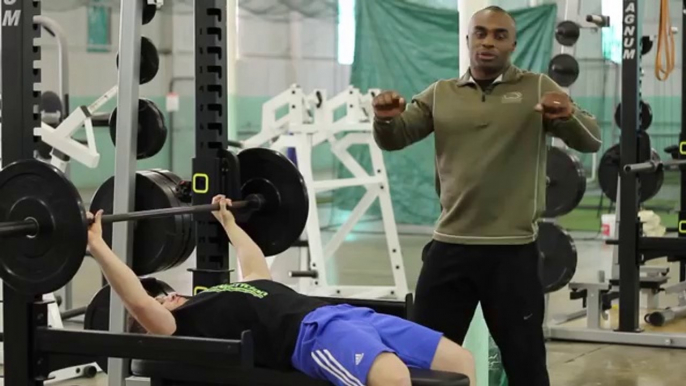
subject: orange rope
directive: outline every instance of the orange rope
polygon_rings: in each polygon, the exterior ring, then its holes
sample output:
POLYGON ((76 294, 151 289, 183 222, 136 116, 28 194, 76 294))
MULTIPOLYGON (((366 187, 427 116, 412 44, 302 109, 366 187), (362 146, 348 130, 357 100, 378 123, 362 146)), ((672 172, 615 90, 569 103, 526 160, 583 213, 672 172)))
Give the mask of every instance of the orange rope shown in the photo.
POLYGON ((655 60, 655 75, 658 80, 665 81, 674 70, 675 66, 675 40, 669 13, 669 0, 661 0, 658 38, 656 59, 655 60), (663 49, 664 51, 664 59, 663 56, 663 49))

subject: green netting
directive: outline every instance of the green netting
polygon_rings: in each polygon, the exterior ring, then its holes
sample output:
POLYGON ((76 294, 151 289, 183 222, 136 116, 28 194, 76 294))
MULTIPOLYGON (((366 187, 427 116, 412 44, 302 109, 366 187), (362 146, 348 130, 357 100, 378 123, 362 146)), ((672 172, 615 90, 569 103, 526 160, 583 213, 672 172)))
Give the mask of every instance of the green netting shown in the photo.
MULTIPOLYGON (((364 91, 370 88, 395 89, 408 99, 438 79, 459 77, 458 68, 458 15, 454 10, 440 9, 406 1, 365 0, 356 3, 356 48, 350 83, 364 91)), ((439 212, 434 183, 434 141, 431 137, 399 152, 384 152, 384 158, 389 178, 396 221, 400 223, 422 225, 433 224, 439 212)), ((518 47, 513 58, 514 63, 521 68, 539 72, 546 70, 551 57, 557 6, 553 4, 512 11, 518 30, 518 47)), ((353 208, 364 192, 362 188, 349 188, 335 191, 334 202, 336 208, 348 210, 353 208)), ((369 152, 361 147, 351 149, 351 154, 370 172, 369 152)), ((351 177, 349 171, 341 164, 337 164, 336 174, 340 177, 351 177)), ((371 207, 368 215, 379 215, 379 207, 371 207)))

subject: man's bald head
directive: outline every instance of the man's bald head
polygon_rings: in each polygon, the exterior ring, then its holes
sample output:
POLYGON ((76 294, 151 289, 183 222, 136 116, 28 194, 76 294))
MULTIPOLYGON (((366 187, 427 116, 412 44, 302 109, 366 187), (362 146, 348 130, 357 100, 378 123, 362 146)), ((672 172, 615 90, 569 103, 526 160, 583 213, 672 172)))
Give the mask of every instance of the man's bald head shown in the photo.
POLYGON ((468 40, 470 55, 470 67, 472 71, 472 76, 483 77, 497 76, 509 65, 511 55, 516 46, 516 24, 514 18, 505 10, 496 6, 490 6, 475 13, 470 20, 468 40))
POLYGON ((513 16, 508 12, 504 9, 498 6, 489 6, 487 7, 475 12, 470 21, 470 30, 474 25, 475 21, 485 16, 488 16, 492 14, 497 14, 501 16, 506 16, 511 23, 510 27, 513 34, 516 34, 516 22, 513 16))

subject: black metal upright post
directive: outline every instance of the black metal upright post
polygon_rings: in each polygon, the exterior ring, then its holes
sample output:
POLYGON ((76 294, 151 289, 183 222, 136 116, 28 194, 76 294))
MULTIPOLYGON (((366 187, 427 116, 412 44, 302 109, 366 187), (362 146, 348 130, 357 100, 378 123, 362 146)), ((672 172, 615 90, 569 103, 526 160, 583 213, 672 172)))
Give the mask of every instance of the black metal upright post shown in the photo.
MULTIPOLYGON (((228 123, 227 50, 227 0, 196 0, 194 5, 195 21, 195 56, 196 150, 193 162, 193 205, 200 205, 209 203, 215 194, 226 194, 223 184, 226 172, 223 155, 228 146, 228 123)), ((229 262, 228 239, 220 224, 209 214, 201 214, 195 216, 196 224, 197 262, 193 274, 193 293, 210 286, 229 282, 229 262)))
MULTIPOLYGON (((680 208, 678 218, 678 233, 679 237, 686 237, 686 168, 680 168, 680 208)), ((682 159, 686 158, 686 109, 684 106, 684 100, 682 99, 681 108, 681 128, 679 140, 679 158, 682 159)), ((686 281, 686 261, 684 261, 686 254, 680 256, 679 263, 680 268, 679 277, 680 282, 686 281)), ((682 32, 686 27, 686 0, 682 1, 682 32)), ((686 82, 682 77, 682 83, 681 87, 682 91, 682 98, 686 94, 686 82)), ((682 39, 682 53, 686 51, 686 39, 682 39)), ((682 75, 684 68, 682 59, 682 75)))
MULTIPOLYGON (((621 196, 620 205, 619 244, 618 248, 620 271, 619 324, 618 330, 624 332, 634 332, 639 331, 638 319, 639 303, 639 258, 638 245, 639 237, 638 206, 638 187, 637 174, 622 174, 620 181, 621 196)), ((622 37, 623 54, 622 69, 621 124, 620 161, 621 165, 638 163, 638 142, 637 133, 640 122, 639 112, 640 90, 640 64, 641 13, 639 7, 639 0, 624 0, 623 4, 622 37)))
MULTIPOLYGON (((34 21, 34 17, 40 15, 40 1, 3 1, 1 18, 2 22, 2 93, 3 97, 2 116, 2 161, 4 166, 19 160, 33 158, 35 147, 33 130, 40 125, 39 104, 40 92, 36 86, 41 81, 40 70, 36 63, 40 58, 40 47, 34 44, 36 38, 40 37, 41 29, 34 21)), ((33 354, 35 325, 37 321, 36 310, 33 304, 40 297, 32 297, 18 292, 3 283, 4 363, 4 385, 43 385, 42 381, 36 380, 36 375, 39 364, 33 354)))

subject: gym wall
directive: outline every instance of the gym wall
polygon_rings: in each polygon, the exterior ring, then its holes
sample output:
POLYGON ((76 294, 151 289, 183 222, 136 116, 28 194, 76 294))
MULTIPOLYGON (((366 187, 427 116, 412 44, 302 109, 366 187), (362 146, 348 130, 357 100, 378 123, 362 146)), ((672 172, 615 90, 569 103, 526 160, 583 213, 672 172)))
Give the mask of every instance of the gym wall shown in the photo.
MULTIPOLYGON (((325 88, 330 96, 343 90, 348 84, 349 66, 339 64, 336 55, 337 16, 335 3, 312 0, 312 5, 302 1, 295 2, 303 9, 275 6, 265 7, 265 1, 241 1, 239 11, 238 61, 236 71, 236 93, 230 96, 236 102, 236 123, 239 139, 243 139, 260 130, 263 103, 297 82, 307 93, 316 88, 325 88)), ((153 100, 164 112, 170 135, 164 149, 155 157, 139 162, 139 169, 157 167, 170 169, 185 178, 189 178, 194 150, 195 109, 193 83, 185 78, 194 76, 192 2, 181 0, 167 0, 163 9, 151 23, 143 27, 143 34, 154 42, 160 54, 161 70, 153 81, 141 87, 141 96, 153 100), (175 92, 180 95, 180 110, 173 114, 173 127, 170 127, 170 114, 166 112, 166 97, 173 80, 175 92)), ((88 7, 75 0, 54 0, 49 4, 43 3, 43 14, 57 21, 64 29, 69 41, 71 107, 90 103, 117 83, 115 60, 118 49, 119 22, 118 1, 106 0, 99 3, 112 5, 110 22, 111 44, 108 52, 89 52, 87 48, 88 32, 88 7)), ((106 178, 114 174, 114 150, 107 128, 99 128, 95 135, 101 159, 98 169, 89 169, 75 162, 70 163, 71 178, 80 189, 88 191, 97 188, 106 178)), ((58 76, 56 43, 52 37, 44 32, 41 43, 44 47, 41 63, 43 70, 42 90, 56 90, 58 76)), ((329 173, 333 168, 333 159, 324 145, 315 150, 315 161, 320 173, 329 173)), ((113 101, 102 111, 111 111, 117 104, 113 101)))

